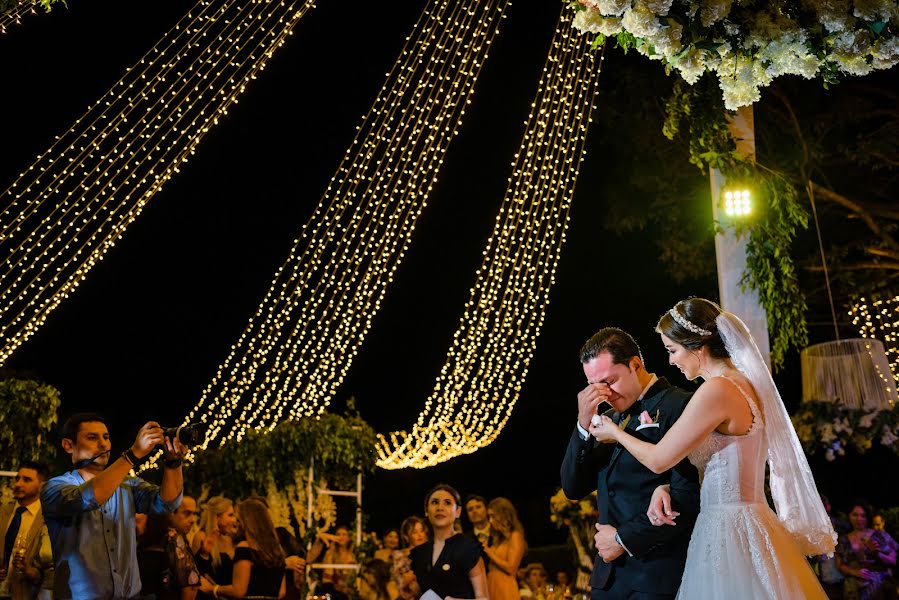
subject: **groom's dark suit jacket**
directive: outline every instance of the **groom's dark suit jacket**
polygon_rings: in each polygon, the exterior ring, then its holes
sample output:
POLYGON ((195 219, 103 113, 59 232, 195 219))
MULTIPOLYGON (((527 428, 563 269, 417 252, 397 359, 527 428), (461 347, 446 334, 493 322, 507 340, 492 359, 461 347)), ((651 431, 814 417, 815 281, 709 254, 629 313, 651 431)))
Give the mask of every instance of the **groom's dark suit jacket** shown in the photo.
MULTIPOLYGON (((589 494, 596 485, 599 523, 616 526, 621 540, 633 556, 626 552, 610 564, 597 557, 591 579, 594 597, 613 578, 615 591, 632 590, 662 594, 674 594, 680 585, 690 536, 700 508, 698 471, 685 459, 668 472, 656 474, 645 467, 618 444, 599 444, 592 436, 585 442, 576 427, 568 445, 561 469, 562 488, 568 498, 579 499, 589 494), (646 515, 651 496, 657 485, 671 483, 673 509, 680 512, 676 526, 653 526, 646 515)), ((661 377, 629 411, 632 416, 625 429, 641 440, 657 443, 681 415, 691 394, 670 384, 661 377), (639 425, 639 413, 645 409, 655 421, 658 412, 659 427, 636 430, 639 425)), ((626 417, 611 410, 608 414, 616 423, 626 417)))

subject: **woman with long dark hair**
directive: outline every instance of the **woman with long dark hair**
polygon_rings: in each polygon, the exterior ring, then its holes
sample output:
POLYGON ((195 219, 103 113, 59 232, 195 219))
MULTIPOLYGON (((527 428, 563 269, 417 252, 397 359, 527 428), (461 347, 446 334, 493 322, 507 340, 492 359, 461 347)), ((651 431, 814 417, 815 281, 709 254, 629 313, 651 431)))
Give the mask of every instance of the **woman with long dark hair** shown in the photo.
POLYGON ((848 517, 853 530, 848 533, 840 536, 836 554, 836 567, 845 577, 843 584, 843 600, 893 600, 897 597, 895 581, 892 576, 891 568, 896 565, 896 552, 893 546, 892 539, 885 531, 878 531, 870 527, 871 508, 865 501, 857 501, 852 504, 848 517))

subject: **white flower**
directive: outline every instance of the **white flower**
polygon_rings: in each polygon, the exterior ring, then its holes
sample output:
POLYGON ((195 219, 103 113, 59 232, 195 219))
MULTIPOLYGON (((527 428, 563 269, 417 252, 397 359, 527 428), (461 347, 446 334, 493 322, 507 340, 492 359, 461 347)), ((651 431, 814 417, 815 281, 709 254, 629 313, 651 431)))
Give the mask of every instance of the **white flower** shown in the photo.
POLYGON ((853 433, 847 418, 838 418, 834 421, 833 428, 837 433, 846 432, 849 434, 853 433))
POLYGON ((887 69, 892 67, 899 63, 899 38, 894 37, 892 38, 880 38, 874 45, 871 52, 873 58, 871 66, 876 69, 887 69))
POLYGON ((646 39, 654 46, 656 52, 666 57, 670 57, 676 54, 682 49, 681 38, 683 27, 678 23, 674 22, 670 22, 668 26, 663 27, 654 35, 646 39))
POLYGON ((666 16, 669 12, 673 3, 673 0, 644 0, 648 9, 654 13, 661 16, 666 16))
POLYGON ((772 78, 787 74, 801 75, 807 79, 813 78, 816 74, 820 65, 818 58, 809 52, 805 46, 806 36, 800 32, 786 32, 766 45, 758 55, 757 59, 769 65, 766 69, 766 74, 772 78))
POLYGON ((602 15, 609 16, 622 16, 631 6, 631 0, 591 0, 591 3, 596 5, 597 8, 602 15))
POLYGON ((874 421, 881 411, 877 410, 876 411, 868 412, 863 416, 859 420, 859 426, 866 429, 870 428, 873 424, 874 421))
POLYGON ((289 503, 287 496, 277 489, 273 481, 269 481, 266 487, 266 499, 268 503, 269 512, 275 527, 285 527, 289 529, 291 525, 289 503))
POLYGON ((820 439, 822 443, 828 444, 833 441, 837 438, 832 425, 828 423, 822 426, 820 434, 820 439))
MULTIPOLYGON (((899 63, 899 38, 889 29, 874 35, 869 29, 875 22, 899 24, 899 2, 892 0, 803 0, 800 7, 807 13, 812 10, 821 25, 800 23, 793 11, 784 10, 784 3, 758 3, 753 0, 690 0, 676 3, 672 0, 579 0, 587 8, 574 16, 574 27, 582 32, 614 36, 625 30, 646 43, 637 46, 638 52, 655 60, 663 60, 676 69, 687 83, 695 83, 705 71, 717 73, 726 107, 731 110, 760 100, 760 90, 777 77, 790 74, 812 79, 822 71, 822 65, 852 75, 865 75, 876 69, 887 69, 899 63), (692 22, 690 43, 706 48, 716 43, 715 50, 684 49, 683 26, 679 24, 684 17, 692 22), (808 49, 813 46, 828 53, 822 58, 808 49), (671 14, 678 18, 666 19, 671 14)), ((841 418, 834 425, 833 434, 852 431, 847 420, 841 418)))
POLYGON ((895 3, 887 0, 854 0, 854 6, 853 15, 867 21, 876 21, 878 20, 889 21, 892 13, 896 11, 895 3))
POLYGON ((708 27, 716 23, 724 18, 729 14, 731 7, 731 0, 703 0, 701 3, 700 16, 703 26, 708 27))
POLYGON ((622 29, 621 19, 614 17, 605 17, 594 11, 580 11, 575 16, 573 22, 573 26, 578 30, 585 33, 597 33, 608 36, 614 35, 620 32, 622 29))
POLYGON ((849 0, 816 0, 814 6, 817 11, 819 22, 830 32, 838 32, 845 31, 852 28, 854 20, 850 15, 849 4, 849 0))
POLYGON ((661 24, 656 16, 648 7, 644 2, 638 1, 630 10, 625 13, 622 22, 624 28, 637 37, 648 38, 656 34, 661 28, 661 24))
POLYGON ((894 434, 892 430, 888 428, 884 428, 882 437, 880 441, 882 445, 887 446, 892 446, 899 438, 894 434))
POLYGON ((691 48, 686 52, 671 63, 678 71, 682 77, 688 84, 693 85, 701 76, 706 71, 706 66, 703 61, 703 57, 704 53, 695 48, 691 48))
POLYGON ((740 55, 733 54, 723 58, 716 69, 719 79, 719 86, 723 93, 725 107, 729 110, 735 110, 742 106, 746 106, 752 104, 760 99, 760 88, 768 85, 771 80, 761 63, 751 58, 740 55))

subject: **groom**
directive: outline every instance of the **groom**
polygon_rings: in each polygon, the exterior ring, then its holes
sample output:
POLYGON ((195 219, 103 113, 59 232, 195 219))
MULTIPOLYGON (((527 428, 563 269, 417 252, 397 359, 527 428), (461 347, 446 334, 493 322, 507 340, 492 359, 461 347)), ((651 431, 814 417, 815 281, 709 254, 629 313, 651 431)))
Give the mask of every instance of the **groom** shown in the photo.
POLYGON ((599 515, 595 544, 598 554, 591 579, 591 600, 638 599, 673 599, 680 584, 690 537, 699 509, 698 471, 685 459, 671 470, 660 474, 653 473, 617 444, 600 444, 588 433, 592 417, 604 401, 613 408, 606 413, 617 424, 640 439, 657 443, 682 413, 690 397, 689 393, 671 385, 645 369, 639 347, 630 335, 618 328, 603 328, 586 342, 580 354, 588 385, 578 395, 578 422, 569 442, 561 468, 562 488, 569 499, 579 499, 589 494, 596 484, 599 515), (671 484, 672 510, 679 512, 675 525, 654 526, 646 513, 654 489, 661 484, 671 484))

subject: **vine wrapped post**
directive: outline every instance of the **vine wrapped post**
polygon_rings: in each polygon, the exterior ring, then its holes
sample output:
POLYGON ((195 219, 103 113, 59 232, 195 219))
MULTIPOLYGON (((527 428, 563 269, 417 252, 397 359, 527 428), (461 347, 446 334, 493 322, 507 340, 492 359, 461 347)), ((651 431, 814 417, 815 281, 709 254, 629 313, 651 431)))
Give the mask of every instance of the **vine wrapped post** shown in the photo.
MULTIPOLYGON (((743 284, 743 276, 747 269, 747 236, 737 228, 735 220, 722 210, 722 191, 728 186, 751 187, 749 182, 728 181, 718 168, 711 167, 710 172, 713 218, 717 226, 715 241, 719 294, 722 308, 740 316, 751 332, 767 365, 771 369, 769 337, 766 312, 760 302, 757 290, 743 284)), ((732 114, 728 113, 728 128, 736 144, 736 153, 742 159, 755 162, 755 144, 752 105, 742 107, 732 114)))

